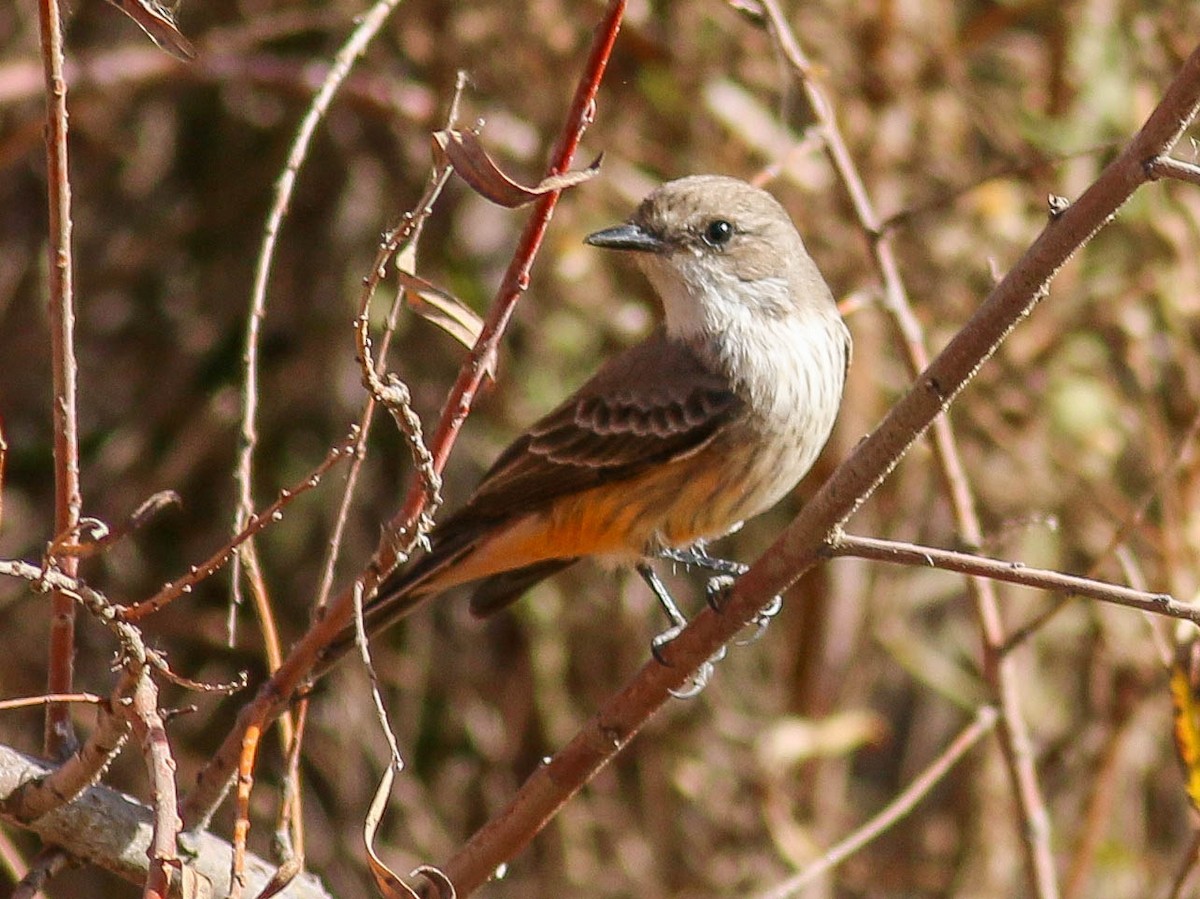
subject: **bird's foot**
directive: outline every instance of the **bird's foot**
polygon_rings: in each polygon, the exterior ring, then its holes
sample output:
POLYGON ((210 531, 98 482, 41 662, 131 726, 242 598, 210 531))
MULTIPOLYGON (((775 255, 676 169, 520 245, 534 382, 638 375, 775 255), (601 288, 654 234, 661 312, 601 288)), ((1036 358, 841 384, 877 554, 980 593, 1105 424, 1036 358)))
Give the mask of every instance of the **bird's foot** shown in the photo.
MULTIPOLYGON (((730 593, 738 575, 720 575, 708 580, 705 590, 706 601, 710 608, 719 614, 724 612, 730 593)), ((755 629, 751 635, 741 640, 736 641, 737 645, 745 645, 755 642, 761 637, 770 621, 780 612, 783 603, 782 596, 777 595, 755 614, 750 623, 755 629)))
MULTIPOLYGON (((696 671, 690 676, 686 685, 678 690, 674 689, 670 690, 671 695, 680 699, 691 699, 702 691, 710 680, 716 664, 724 658, 727 651, 723 645, 715 653, 702 663, 696 671)), ((655 637, 651 644, 651 654, 658 663, 667 667, 673 667, 662 652, 682 631, 687 624, 684 622, 673 626, 655 637)))

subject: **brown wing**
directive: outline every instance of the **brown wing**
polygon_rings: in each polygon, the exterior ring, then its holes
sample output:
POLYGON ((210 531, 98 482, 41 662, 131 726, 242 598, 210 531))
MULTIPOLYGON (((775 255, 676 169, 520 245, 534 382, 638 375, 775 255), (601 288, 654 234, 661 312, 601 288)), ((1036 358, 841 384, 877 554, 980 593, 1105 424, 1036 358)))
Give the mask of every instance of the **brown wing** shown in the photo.
POLYGON ((668 340, 660 330, 642 343, 610 360, 597 374, 564 403, 533 426, 496 460, 465 507, 438 529, 448 535, 457 529, 459 520, 492 520, 536 510, 561 497, 613 480, 633 477, 646 469, 694 453, 708 443, 723 422, 735 414, 740 403, 725 379, 710 369, 688 345, 668 340))

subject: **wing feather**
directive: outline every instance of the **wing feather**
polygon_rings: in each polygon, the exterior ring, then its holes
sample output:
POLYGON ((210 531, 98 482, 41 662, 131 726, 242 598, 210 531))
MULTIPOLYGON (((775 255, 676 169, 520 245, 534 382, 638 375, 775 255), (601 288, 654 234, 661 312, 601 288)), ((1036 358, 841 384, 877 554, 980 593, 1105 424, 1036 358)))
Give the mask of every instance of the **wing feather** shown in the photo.
POLYGON ((741 402, 725 379, 706 365, 694 350, 658 331, 646 341, 612 359, 572 397, 533 426, 497 459, 466 506, 440 529, 446 528, 459 518, 490 519, 534 511, 558 498, 614 480, 633 477, 650 468, 692 454, 708 443, 724 422, 737 413, 741 402))

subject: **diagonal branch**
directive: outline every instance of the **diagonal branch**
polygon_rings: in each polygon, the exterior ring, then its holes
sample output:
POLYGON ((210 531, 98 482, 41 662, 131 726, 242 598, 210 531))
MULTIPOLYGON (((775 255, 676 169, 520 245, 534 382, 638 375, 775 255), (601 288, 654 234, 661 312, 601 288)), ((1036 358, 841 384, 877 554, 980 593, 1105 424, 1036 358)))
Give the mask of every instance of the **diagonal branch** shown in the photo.
POLYGON ((704 610, 664 649, 666 664, 650 661, 617 693, 608 700, 567 746, 534 772, 505 807, 488 822, 442 868, 462 896, 470 892, 529 841, 533 833, 610 760, 711 655, 737 635, 773 597, 787 589, 820 560, 825 542, 855 511, 966 384, 1004 338, 1045 294, 1050 280, 1069 257, 1085 244, 1147 179, 1144 163, 1167 152, 1178 140, 1200 106, 1200 50, 1194 50, 1139 133, 1078 200, 1055 218, 918 380, 916 386, 894 405, 879 425, 834 472, 786 530, 735 585, 722 611, 704 610))
MULTIPOLYGON (((982 635, 982 672, 999 711, 998 736, 1020 816, 1030 886, 1036 896, 1049 899, 1058 895, 1048 815, 1038 781, 1020 696, 1018 675, 1013 658, 1004 655, 1005 635, 993 582, 984 578, 968 577, 967 584, 982 635)), ((824 135, 827 151, 870 242, 871 254, 882 281, 884 303, 902 337, 908 367, 913 378, 929 366, 930 359, 921 324, 911 306, 892 245, 892 231, 884 230, 838 127, 832 108, 811 77, 810 65, 796 37, 775 0, 761 0, 771 32, 800 81, 824 135)), ((930 428, 930 439, 961 539, 967 546, 980 546, 983 536, 974 496, 948 416, 936 416, 930 428)))

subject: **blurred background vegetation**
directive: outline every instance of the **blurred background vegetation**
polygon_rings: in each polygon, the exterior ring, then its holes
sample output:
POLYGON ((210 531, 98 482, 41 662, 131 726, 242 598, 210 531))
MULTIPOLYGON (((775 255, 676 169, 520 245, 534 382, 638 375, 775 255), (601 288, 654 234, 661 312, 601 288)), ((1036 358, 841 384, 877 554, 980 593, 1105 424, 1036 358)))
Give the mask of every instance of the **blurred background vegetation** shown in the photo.
MULTIPOLYGON (((313 88, 364 6, 352 2, 214 1, 184 5, 179 20, 202 54, 188 66, 169 59, 109 4, 75 2, 68 29, 84 514, 118 522, 155 490, 176 489, 185 504, 83 568, 89 581, 120 603, 143 598, 221 545, 232 524, 242 350, 252 271, 273 186, 313 88)), ((984 700, 977 627, 959 576, 837 560, 804 579, 761 641, 733 649, 699 699, 672 703, 483 894, 493 896, 744 896, 774 884, 878 810, 943 749, 984 700)), ((787 5, 878 208, 893 216, 904 278, 933 348, 943 344, 1045 224, 1048 194, 1076 197, 1144 118, 1200 35, 1200 8, 1185 2, 816 2, 787 5)), ((601 177, 565 195, 501 353, 497 383, 480 400, 452 457, 444 493, 453 508, 504 443, 653 321, 647 284, 621 260, 583 247, 584 234, 622 219, 647 190, 664 179, 705 171, 762 179, 787 207, 846 310, 857 343, 847 402, 825 459, 797 494, 720 548, 749 560, 782 528, 815 484, 879 418, 910 382, 862 234, 808 124, 799 92, 762 28, 721 1, 632 2, 580 158, 606 153, 601 177)), ((992 554, 1195 596, 1200 532, 1191 423, 1200 408, 1198 190, 1164 182, 1147 188, 1057 278, 1050 293, 952 409, 992 554)), ((563 118, 600 3, 409 0, 395 13, 320 127, 281 235, 264 326, 257 488, 261 506, 304 475, 345 432, 363 402, 349 323, 380 234, 417 200, 429 172, 429 132, 442 125, 458 68, 471 74, 462 120, 484 119, 483 141, 508 169, 536 181, 563 118)), ((472 621, 461 599, 432 605, 376 643, 375 656, 409 769, 397 782, 383 847, 396 871, 443 860, 644 661, 662 620, 640 581, 579 566, 488 622, 472 621)), ((1015 651, 1063 880, 1074 896, 1164 894, 1189 849, 1195 825, 1172 748, 1169 693, 1153 626, 1136 613, 1072 602, 1015 651)), ((0 4, 0 415, 8 445, 0 557, 37 559, 53 531, 43 102, 34 3, 0 4)), ((815 896, 1017 896, 1025 894, 1016 814, 993 740, 971 754, 905 821, 849 860, 815 896)), ((360 665, 350 661, 317 686, 303 760, 308 862, 340 896, 371 895, 360 842, 361 821, 386 757, 360 665)), ((453 180, 422 238, 418 271, 483 312, 527 214, 496 209, 453 180)), ((239 611, 235 645, 225 644, 229 578, 220 575, 145 625, 179 672, 208 681, 264 672, 260 635, 248 610, 239 611)), ((286 644, 304 631, 340 498, 341 468, 258 541, 286 644)), ((927 445, 919 444, 850 524, 857 532, 955 547, 956 529, 927 445)), ((337 581, 345 585, 368 558, 410 478, 406 451, 389 421, 376 426, 337 581)), ((21 697, 43 690, 48 619, 43 600, 17 582, 0 583, 0 695, 21 697)), ((433 325, 406 314, 391 361, 430 428, 464 353, 433 325)), ((198 706, 169 725, 183 786, 228 730, 238 703, 167 689, 166 704, 198 706)), ((258 771, 252 848, 267 855, 281 767, 277 741, 268 738, 258 771)), ((104 629, 81 617, 78 686, 107 694, 113 643, 104 629)), ((48 895, 134 895, 134 888, 88 870, 61 876, 48 895)), ((0 740, 28 752, 41 749, 40 712, 0 714, 0 740)), ((1006 621, 1014 629, 1047 609, 1050 597, 1002 585, 1006 621)), ((109 782, 145 797, 141 760, 126 752, 109 782)), ((28 835, 13 831, 8 854, 36 850, 28 835)), ((693 604, 700 578, 672 580, 693 604)))

